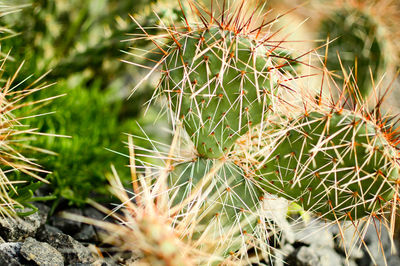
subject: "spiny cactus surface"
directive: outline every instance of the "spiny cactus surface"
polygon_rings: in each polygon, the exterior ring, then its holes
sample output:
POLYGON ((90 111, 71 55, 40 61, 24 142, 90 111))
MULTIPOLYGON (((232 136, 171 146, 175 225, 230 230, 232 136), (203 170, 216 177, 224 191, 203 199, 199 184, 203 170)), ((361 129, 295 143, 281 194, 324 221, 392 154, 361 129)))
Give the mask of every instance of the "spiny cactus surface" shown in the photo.
POLYGON ((279 88, 276 82, 280 76, 278 69, 288 64, 284 56, 275 51, 276 47, 270 47, 270 50, 249 36, 217 27, 213 27, 209 29, 201 29, 182 34, 170 49, 165 64, 165 72, 163 89, 167 94, 173 109, 179 118, 183 119, 186 129, 191 136, 200 155, 209 158, 218 158, 228 151, 236 139, 246 133, 251 125, 257 125, 269 111, 279 88))
POLYGON ((298 202, 304 209, 313 211, 325 218, 333 220, 348 218, 354 220, 368 216, 375 212, 381 211, 392 200, 399 177, 399 170, 396 160, 398 156, 398 152, 384 131, 377 125, 371 121, 371 117, 366 117, 351 111, 334 111, 328 113, 318 112, 312 112, 290 122, 286 129, 279 126, 267 133, 272 135, 278 133, 279 137, 272 143, 270 153, 262 158, 263 163, 258 172, 260 178, 261 186, 270 192, 298 202))
MULTIPOLYGON (((379 31, 379 26, 370 15, 357 9, 344 8, 338 10, 321 22, 320 31, 320 37, 325 38, 329 37, 332 41, 329 45, 329 51, 327 63, 327 68, 340 76, 343 67, 348 75, 353 74, 356 78, 359 93, 361 97, 367 97, 372 89, 372 81, 378 79, 380 74, 382 74, 386 65, 389 51, 385 51, 387 47, 385 39, 379 31)), ((336 79, 339 84, 343 83, 343 80, 336 79)))
POLYGON ((176 206, 188 199, 193 203, 187 205, 191 211, 185 209, 181 210, 189 213, 195 211, 196 223, 198 223, 197 230, 194 234, 195 238, 200 236, 206 231, 211 231, 217 239, 225 239, 227 248, 221 255, 225 256, 240 249, 241 245, 246 241, 242 240, 249 237, 254 232, 257 225, 258 216, 257 213, 262 192, 253 186, 250 180, 246 180, 241 169, 231 162, 224 162, 217 160, 199 158, 195 161, 183 163, 176 166, 169 178, 170 195, 173 200, 171 205, 176 206), (192 209, 193 204, 198 206, 192 209), (248 232, 249 236, 245 236, 248 232))

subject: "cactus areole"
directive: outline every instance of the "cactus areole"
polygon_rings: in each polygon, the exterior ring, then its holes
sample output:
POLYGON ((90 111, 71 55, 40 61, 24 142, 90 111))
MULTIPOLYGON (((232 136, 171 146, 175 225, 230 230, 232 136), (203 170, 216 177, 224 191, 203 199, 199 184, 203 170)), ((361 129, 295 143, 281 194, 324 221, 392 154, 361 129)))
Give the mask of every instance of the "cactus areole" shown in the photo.
POLYGON ((312 211, 330 220, 345 219, 354 220, 365 217, 388 206, 393 197, 399 177, 398 166, 396 160, 398 152, 381 128, 369 119, 350 111, 344 111, 325 114, 316 112, 305 115, 292 123, 288 130, 276 128, 272 131, 282 130, 282 136, 274 143, 275 148, 269 155, 263 158, 264 162, 258 172, 261 184, 267 191, 295 201, 302 205, 304 209, 312 211))
POLYGON ((170 47, 167 58, 164 62, 164 72, 162 88, 163 92, 167 94, 168 100, 177 119, 181 120, 194 143, 200 156, 207 158, 220 158, 229 151, 235 140, 247 132, 251 126, 260 123, 265 116, 273 110, 272 103, 279 87, 278 80, 283 66, 289 66, 284 56, 278 54, 275 47, 269 48, 253 38, 253 35, 242 34, 217 27, 210 27, 179 34, 170 47))

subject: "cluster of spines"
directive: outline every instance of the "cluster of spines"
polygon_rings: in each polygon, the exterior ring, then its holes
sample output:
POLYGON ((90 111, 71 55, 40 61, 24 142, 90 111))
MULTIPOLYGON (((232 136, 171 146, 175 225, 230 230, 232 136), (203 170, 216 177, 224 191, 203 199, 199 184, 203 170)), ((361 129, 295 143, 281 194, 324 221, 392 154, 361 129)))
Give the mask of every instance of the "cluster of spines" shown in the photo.
MULTIPOLYGON (((7 76, 6 68, 8 57, 5 57, 0 67, 2 71, 0 78, 3 78, 0 91, 0 106, 1 110, 0 121, 0 137, 1 141, 0 162, 0 184, 1 188, 0 193, 0 198, 2 202, 0 206, 0 215, 4 216, 15 215, 15 208, 23 209, 28 206, 35 208, 28 202, 33 195, 27 184, 34 178, 44 183, 49 183, 39 173, 50 173, 45 170, 26 155, 37 149, 29 144, 29 136, 39 135, 46 135, 24 124, 24 119, 41 115, 32 113, 31 106, 59 97, 60 96, 34 101, 27 100, 30 95, 43 89, 46 89, 49 85, 45 83, 39 83, 43 76, 29 84, 26 85, 28 78, 18 84, 14 84, 17 77, 23 65, 22 63, 17 71, 11 75, 7 76), (25 184, 25 189, 15 189, 14 184, 25 184), (23 191, 29 193, 21 195, 23 191)), ((30 211, 22 210, 21 215, 26 211, 26 214, 32 213, 30 211)), ((41 150, 50 154, 52 152, 41 150)))
POLYGON ((268 192, 296 201, 306 209, 318 213, 323 217, 332 220, 357 220, 382 211, 392 201, 398 177, 398 151, 391 141, 386 138, 385 134, 373 121, 357 112, 345 110, 321 110, 317 112, 311 112, 298 118, 287 121, 282 125, 265 127, 265 136, 263 140, 267 142, 262 152, 257 155, 260 163, 256 168, 255 173, 257 181, 268 192))
MULTIPOLYGON (((152 72, 162 65, 162 78, 157 89, 159 95, 167 95, 167 103, 172 123, 176 126, 183 122, 185 128, 194 143, 200 160, 219 161, 227 160, 235 141, 255 125, 261 122, 261 132, 256 134, 248 133, 249 139, 260 136, 266 138, 257 141, 257 149, 251 144, 245 144, 246 157, 238 159, 240 166, 247 171, 247 175, 240 176, 244 180, 249 177, 255 180, 255 190, 272 192, 304 204, 304 195, 311 195, 312 189, 309 185, 314 179, 317 189, 327 185, 317 194, 324 203, 308 199, 308 203, 303 205, 308 211, 321 212, 321 216, 339 222, 348 218, 353 221, 373 215, 383 215, 380 209, 396 203, 392 196, 397 190, 397 151, 393 145, 393 141, 387 138, 387 132, 381 131, 379 140, 389 145, 390 154, 379 155, 368 136, 371 132, 367 129, 365 135, 358 133, 357 123, 342 127, 340 119, 331 126, 348 132, 334 141, 336 134, 326 134, 326 127, 330 127, 330 121, 322 126, 322 130, 316 125, 322 116, 338 116, 360 118, 361 124, 377 127, 380 121, 372 119, 360 111, 345 111, 330 104, 330 109, 316 108, 312 113, 307 110, 308 102, 303 102, 305 108, 304 113, 296 118, 290 118, 294 113, 281 112, 289 106, 285 104, 285 90, 281 90, 282 80, 294 79, 284 67, 299 62, 286 55, 282 56, 275 54, 281 43, 273 45, 268 49, 269 36, 258 39, 263 28, 268 24, 263 21, 260 27, 249 31, 249 22, 239 17, 244 1, 238 8, 239 12, 227 19, 223 10, 221 20, 216 19, 213 15, 189 1, 192 9, 200 19, 201 23, 192 26, 185 16, 186 26, 180 28, 172 27, 165 27, 168 43, 164 46, 160 44, 159 40, 151 39, 164 56, 156 65, 152 72), (376 169, 368 169, 367 175, 359 176, 365 165, 358 163, 356 147, 360 145, 365 149, 373 145, 373 157, 366 157, 367 164, 371 163, 373 168, 384 167, 389 172, 381 175, 392 174, 393 180, 382 179, 378 185, 388 192, 384 195, 374 194, 365 201, 353 202, 347 198, 343 205, 336 196, 332 202, 330 194, 352 187, 353 196, 363 198, 365 191, 373 193, 369 187, 372 175, 380 172, 376 169), (312 125, 321 132, 295 151, 286 151, 292 142, 299 141, 284 133, 297 132, 298 129, 304 127, 298 138, 310 139, 305 129, 312 125), (328 179, 340 172, 337 166, 342 163, 348 163, 349 171, 342 187, 328 179), (262 172, 262 166, 279 164, 279 158, 289 164, 298 164, 288 169, 279 165, 277 172, 272 172, 272 177, 262 172), (314 161, 317 154, 332 158, 331 162, 320 165, 314 161), (243 58, 238 49, 230 50, 243 42, 247 55, 243 58), (324 171, 324 176, 321 180, 321 172, 308 169, 313 163, 324 171), (276 117, 285 122, 275 127, 269 123, 276 117), (250 119, 246 116, 251 107, 258 119, 250 119), (229 91, 229 84, 235 84, 236 94, 229 91), (276 141, 286 141, 287 145, 277 142, 272 142, 275 146, 271 148, 271 137, 276 141), (269 181, 281 183, 281 187, 271 186, 269 181), (256 150, 257 156, 248 156, 251 149, 256 150), (372 206, 377 199, 388 202, 372 206), (255 56, 257 49, 264 49, 260 56, 255 56), (283 63, 274 62, 273 57, 283 59, 283 63), (338 158, 333 158, 329 152, 339 153, 338 158), (305 152, 301 149, 305 144, 310 151, 305 152), (354 136, 361 139, 361 144, 354 141, 354 136), (221 104, 225 99, 227 107, 222 109, 221 104), (210 24, 206 19, 204 14, 210 15, 210 24), (267 142, 267 147, 260 147, 262 142, 267 142), (310 159, 301 158, 304 154, 308 154, 310 159), (248 78, 249 69, 254 78, 248 78), (358 202, 362 206, 371 205, 368 207, 357 207, 358 202), (243 84, 247 78, 250 84, 243 84), (293 177, 287 173, 293 170, 293 177), (305 122, 310 117, 315 120, 305 122), (310 170, 314 175, 310 180, 310 170), (284 176, 279 170, 286 171, 284 176), (238 109, 233 103, 239 103, 238 109), (228 112, 233 116, 228 119, 228 112), (215 65, 209 62, 216 60, 215 65), (253 93, 250 99, 249 90, 253 93), (257 178, 266 179, 260 182, 257 178), (236 128, 230 125, 236 123, 236 128)), ((178 192, 178 202, 187 200, 185 193, 178 192)), ((201 171, 197 183, 201 183, 205 175, 205 171, 201 171)), ((298 95, 299 99, 304 100, 303 95, 298 95)), ((189 181, 183 184, 194 184, 189 181)))
POLYGON ((197 24, 190 24, 185 16, 186 26, 182 27, 171 26, 166 28, 168 41, 164 46, 160 44, 161 39, 153 40, 157 47, 164 56, 155 66, 162 66, 162 78, 156 91, 158 95, 167 96, 167 102, 172 124, 176 125, 179 120, 183 122, 197 149, 199 156, 213 158, 221 158, 229 152, 234 142, 251 128, 261 122, 268 115, 285 105, 280 103, 285 95, 292 92, 284 82, 295 79, 292 75, 295 70, 295 65, 301 63, 299 58, 292 58, 289 51, 282 47, 282 43, 270 41, 274 34, 266 32, 273 21, 264 22, 252 28, 252 22, 255 18, 256 8, 248 18, 242 9, 244 2, 233 12, 223 9, 221 17, 216 17, 211 13, 189 1, 191 9, 199 16, 201 23, 197 24), (209 18, 205 17, 204 13, 208 14, 209 18))

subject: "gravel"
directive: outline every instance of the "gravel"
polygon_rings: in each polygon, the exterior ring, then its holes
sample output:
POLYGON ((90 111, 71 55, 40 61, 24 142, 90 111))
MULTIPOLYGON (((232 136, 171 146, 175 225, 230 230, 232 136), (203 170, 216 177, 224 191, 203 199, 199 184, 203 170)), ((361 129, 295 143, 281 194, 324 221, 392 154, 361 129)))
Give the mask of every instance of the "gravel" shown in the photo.
MULTIPOLYGON (((94 249, 90 249, 89 245, 100 246, 98 233, 102 231, 93 226, 65 220, 56 215, 47 220, 48 206, 37 206, 41 212, 27 217, 15 219, 5 218, 0 218, 0 265, 9 265, 13 266, 26 265, 105 265, 127 265, 134 262, 135 258, 119 256, 113 253, 107 259, 99 259, 97 254, 93 254, 94 249)), ((360 230, 355 230, 352 224, 341 224, 342 233, 337 226, 329 226, 325 223, 314 220, 306 225, 302 222, 297 221, 295 225, 285 224, 282 219, 281 225, 290 226, 290 230, 283 230, 283 234, 287 233, 290 236, 283 236, 280 245, 276 247, 276 251, 268 265, 281 266, 335 266, 339 265, 362 266, 385 265, 384 257, 388 266, 400 266, 400 257, 396 254, 391 254, 392 247, 389 235, 379 224, 371 225, 365 233, 364 240, 365 245, 357 241, 360 230), (380 234, 377 234, 375 228, 379 228, 380 234), (373 255, 373 261, 368 253, 373 255), (382 248, 385 255, 382 255, 382 248)), ((102 214, 90 207, 81 211, 70 209, 75 213, 97 219, 103 219, 102 214)))
POLYGON ((64 258, 60 252, 56 249, 47 243, 41 242, 29 237, 25 241, 22 245, 20 253, 27 261, 33 261, 36 265, 51 266, 60 266, 64 265, 64 258))
POLYGON ((5 241, 10 242, 16 242, 21 241, 24 239, 35 235, 37 230, 40 226, 42 222, 41 218, 37 212, 27 217, 20 218, 0 217, 0 235, 5 241))

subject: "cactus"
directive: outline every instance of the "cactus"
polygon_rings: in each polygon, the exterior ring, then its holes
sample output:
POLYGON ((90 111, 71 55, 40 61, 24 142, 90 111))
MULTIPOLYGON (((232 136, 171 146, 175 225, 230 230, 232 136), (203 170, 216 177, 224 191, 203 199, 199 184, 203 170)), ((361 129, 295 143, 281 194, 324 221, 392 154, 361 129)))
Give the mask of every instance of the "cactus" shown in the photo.
MULTIPOLYGON (((41 115, 37 110, 39 103, 43 103, 53 98, 46 98, 36 101, 30 101, 29 98, 32 94, 48 87, 46 83, 40 83, 40 79, 31 81, 27 78, 21 83, 15 85, 15 81, 23 64, 21 64, 17 72, 10 74, 6 68, 8 58, 3 58, 4 62, 0 68, 1 72, 0 79, 0 104, 1 112, 0 117, 1 137, 0 154, 0 199, 2 203, 0 206, 0 215, 5 216, 15 215, 17 208, 24 210, 18 212, 18 215, 28 215, 37 210, 31 203, 34 199, 33 192, 40 186, 40 182, 34 182, 34 180, 44 183, 49 182, 41 176, 50 172, 45 170, 36 162, 31 158, 33 154, 37 156, 39 150, 44 153, 52 153, 48 151, 32 146, 29 139, 38 134, 45 134, 30 126, 27 122, 28 118, 36 118, 41 115), (29 108, 34 105, 37 108, 29 108)), ((52 199, 51 197, 42 197, 35 200, 43 200, 52 199)))
POLYGON ((278 90, 277 79, 280 75, 273 73, 288 62, 276 62, 275 58, 281 56, 274 52, 275 47, 267 49, 247 36, 217 27, 211 27, 207 29, 200 29, 185 33, 178 37, 178 42, 169 49, 165 65, 166 74, 164 78, 163 91, 167 94, 173 109, 178 117, 184 121, 187 132, 191 135, 200 155, 209 158, 218 158, 227 153, 234 142, 241 136, 248 131, 251 126, 260 123, 271 110, 273 98, 277 99, 278 90))
POLYGON ((269 140, 269 146, 258 159, 261 163, 256 170, 256 175, 261 187, 267 191, 297 202, 306 210, 312 211, 327 219, 334 220, 357 220, 361 218, 368 217, 374 213, 381 213, 391 204, 399 178, 398 153, 395 142, 391 138, 391 134, 383 126, 380 120, 362 112, 344 110, 333 108, 330 112, 321 110, 307 113, 298 118, 290 120, 282 124, 277 123, 271 126, 265 134, 269 140))
MULTIPOLYGON (((260 206, 259 202, 263 193, 253 186, 250 180, 244 178, 242 169, 229 161, 211 160, 198 157, 195 161, 178 164, 170 174, 169 179, 169 185, 172 202, 172 206, 177 206, 187 199, 193 198, 193 204, 199 205, 196 209, 199 218, 196 222, 199 228, 194 234, 194 238, 199 238, 206 231, 211 231, 216 237, 231 236, 227 241, 227 247, 223 252, 222 256, 226 256, 239 250, 242 245, 255 231, 258 219, 257 210, 260 206)), ((187 212, 184 208, 182 211, 187 212)))
POLYGON ((134 156, 134 150, 132 138, 129 142, 134 196, 128 196, 115 170, 113 175, 109 176, 112 192, 124 203, 117 207, 124 211, 124 216, 109 214, 112 212, 100 207, 107 214, 114 216, 123 222, 119 224, 109 223, 63 213, 64 217, 92 224, 107 230, 106 241, 119 247, 121 252, 133 250, 139 257, 137 262, 150 264, 187 265, 231 265, 256 263, 268 258, 272 250, 267 241, 276 231, 270 229, 259 210, 259 201, 257 192, 248 187, 252 181, 242 181, 242 170, 231 161, 215 160, 200 158, 182 162, 182 151, 177 149, 177 144, 185 140, 178 137, 179 133, 174 134, 175 139, 170 148, 168 156, 164 158, 164 165, 155 170, 153 164, 145 164, 143 171, 137 171, 134 167, 138 158, 134 156), (254 250, 253 254, 247 251, 254 250))
MULTIPOLYGON (((349 96, 353 98, 353 102, 362 99, 367 100, 371 94, 372 90, 377 88, 375 84, 385 75, 393 75, 396 70, 399 58, 398 29, 399 10, 397 1, 390 0, 386 1, 366 0, 339 0, 333 4, 334 8, 321 11, 321 17, 319 18, 317 30, 320 38, 326 40, 328 36, 330 41, 328 52, 327 68, 334 73, 334 81, 341 85, 346 83, 354 77, 356 86, 349 91, 349 96)), ((314 3, 314 9, 321 10, 321 6, 326 4, 322 3, 318 4, 314 3)))
POLYGON ((336 82, 343 83, 343 78, 347 79, 351 72, 356 77, 358 90, 355 92, 358 97, 368 98, 373 85, 373 81, 378 79, 385 70, 385 65, 388 63, 390 56, 387 50, 386 39, 379 35, 379 26, 372 16, 356 9, 350 9, 344 8, 338 10, 321 22, 319 34, 321 38, 326 39, 328 35, 332 41, 329 45, 327 67, 331 71, 335 71, 336 74, 341 73, 342 67, 346 73, 344 77, 336 78, 336 82))
POLYGON ((168 37, 165 46, 162 42, 166 35, 151 36, 143 28, 144 34, 136 38, 140 41, 144 38, 152 40, 159 51, 153 53, 160 53, 164 55, 158 62, 154 68, 162 66, 162 76, 157 90, 159 94, 167 97, 173 125, 182 120, 197 149, 198 153, 201 157, 216 159, 223 157, 229 152, 234 142, 248 131, 250 127, 259 123, 270 113, 281 106, 278 103, 283 92, 288 91, 281 83, 293 78, 290 74, 298 61, 290 56, 290 51, 283 48, 279 42, 268 42, 274 35, 267 33, 269 24, 262 21, 260 25, 252 26, 257 19, 253 17, 257 10, 249 17, 239 8, 234 12, 227 12, 219 18, 211 14, 208 19, 203 16, 203 10, 192 1, 188 1, 192 9, 203 24, 189 23, 185 16, 186 24, 178 30, 176 25, 164 26, 168 37))

